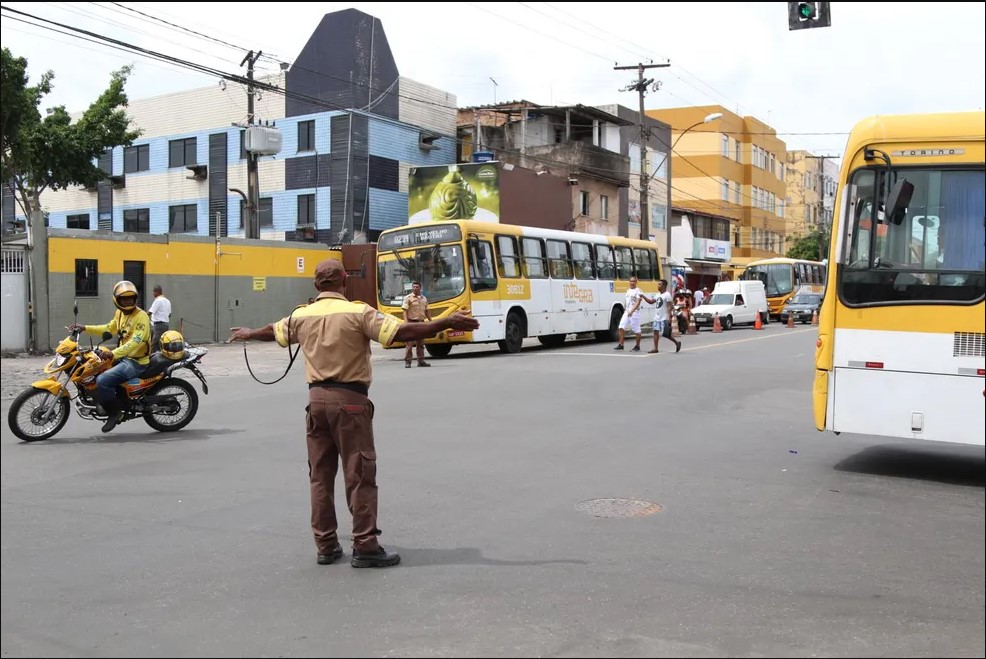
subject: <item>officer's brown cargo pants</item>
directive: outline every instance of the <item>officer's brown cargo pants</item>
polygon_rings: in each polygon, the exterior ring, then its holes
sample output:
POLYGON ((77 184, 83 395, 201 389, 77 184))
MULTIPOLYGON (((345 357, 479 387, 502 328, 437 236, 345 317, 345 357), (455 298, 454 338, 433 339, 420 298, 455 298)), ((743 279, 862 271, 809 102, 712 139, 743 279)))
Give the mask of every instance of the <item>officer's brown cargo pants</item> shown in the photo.
POLYGON ((379 531, 376 526, 378 501, 376 478, 376 457, 372 429, 373 405, 365 395, 345 389, 314 387, 309 390, 309 404, 307 418, 307 443, 311 490, 312 528, 318 553, 329 554, 338 542, 337 523, 334 501, 334 484, 340 458, 342 463, 348 504, 353 520, 353 549, 362 553, 377 551, 379 531))

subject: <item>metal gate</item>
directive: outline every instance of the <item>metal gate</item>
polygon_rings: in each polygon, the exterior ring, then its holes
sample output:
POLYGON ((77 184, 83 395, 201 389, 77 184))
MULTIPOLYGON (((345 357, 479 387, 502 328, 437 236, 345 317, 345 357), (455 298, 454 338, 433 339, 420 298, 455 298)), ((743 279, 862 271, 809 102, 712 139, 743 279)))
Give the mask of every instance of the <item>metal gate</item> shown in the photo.
POLYGON ((2 296, 2 319, 0 319, 0 352, 24 352, 28 350, 29 325, 28 310, 28 279, 26 253, 24 249, 3 248, 0 252, 0 296, 2 296))

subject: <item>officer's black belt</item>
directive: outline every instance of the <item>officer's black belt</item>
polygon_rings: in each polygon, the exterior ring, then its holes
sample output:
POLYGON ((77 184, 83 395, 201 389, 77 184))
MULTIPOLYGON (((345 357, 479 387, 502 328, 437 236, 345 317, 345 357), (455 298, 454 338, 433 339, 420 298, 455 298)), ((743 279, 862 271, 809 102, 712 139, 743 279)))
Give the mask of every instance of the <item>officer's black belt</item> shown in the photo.
POLYGON ((343 382, 330 379, 308 383, 309 389, 316 388, 340 388, 367 396, 369 389, 367 385, 361 383, 343 382))

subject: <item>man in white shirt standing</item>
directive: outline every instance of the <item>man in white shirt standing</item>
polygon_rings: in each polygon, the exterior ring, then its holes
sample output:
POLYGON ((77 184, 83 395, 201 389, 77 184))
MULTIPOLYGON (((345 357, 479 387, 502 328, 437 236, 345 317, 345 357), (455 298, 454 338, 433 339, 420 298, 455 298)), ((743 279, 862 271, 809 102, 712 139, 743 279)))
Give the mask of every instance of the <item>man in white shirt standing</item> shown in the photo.
POLYGON ((706 296, 705 291, 708 289, 704 288, 703 289, 699 289, 695 291, 694 295, 695 305, 696 307, 702 305, 706 296))
POLYGON ((659 293, 653 300, 643 295, 643 299, 649 303, 657 306, 653 323, 653 335, 654 347, 648 354, 655 354, 659 352, 658 346, 659 340, 663 335, 670 340, 676 345, 676 353, 681 350, 681 342, 673 337, 670 332, 665 328, 670 328, 670 315, 669 311, 672 304, 672 299, 671 295, 667 290, 667 281, 662 279, 658 282, 659 293))
POLYGON ((171 301, 163 295, 163 289, 159 284, 153 287, 153 293, 154 299, 148 311, 152 326, 152 331, 151 352, 157 351, 160 347, 159 342, 161 335, 169 329, 169 321, 172 310, 171 301))
POLYGON ((638 288, 638 282, 637 278, 632 276, 629 280, 629 288, 625 295, 624 313, 620 320, 618 332, 619 336, 618 345, 613 349, 618 350, 624 350, 625 330, 630 329, 635 333, 635 345, 632 351, 639 351, 641 338, 640 329, 640 321, 639 308, 643 298, 643 294, 642 290, 638 288))

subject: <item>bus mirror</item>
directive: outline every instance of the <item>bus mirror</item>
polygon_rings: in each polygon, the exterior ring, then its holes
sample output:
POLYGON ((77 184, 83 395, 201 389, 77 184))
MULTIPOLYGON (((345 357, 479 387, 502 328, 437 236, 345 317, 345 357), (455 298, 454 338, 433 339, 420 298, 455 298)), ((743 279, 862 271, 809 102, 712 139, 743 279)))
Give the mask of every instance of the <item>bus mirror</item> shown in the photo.
POLYGON ((910 203, 914 190, 914 186, 905 179, 900 179, 893 187, 888 195, 886 207, 889 211, 887 216, 890 221, 897 225, 901 224, 903 220, 905 212, 910 203))

